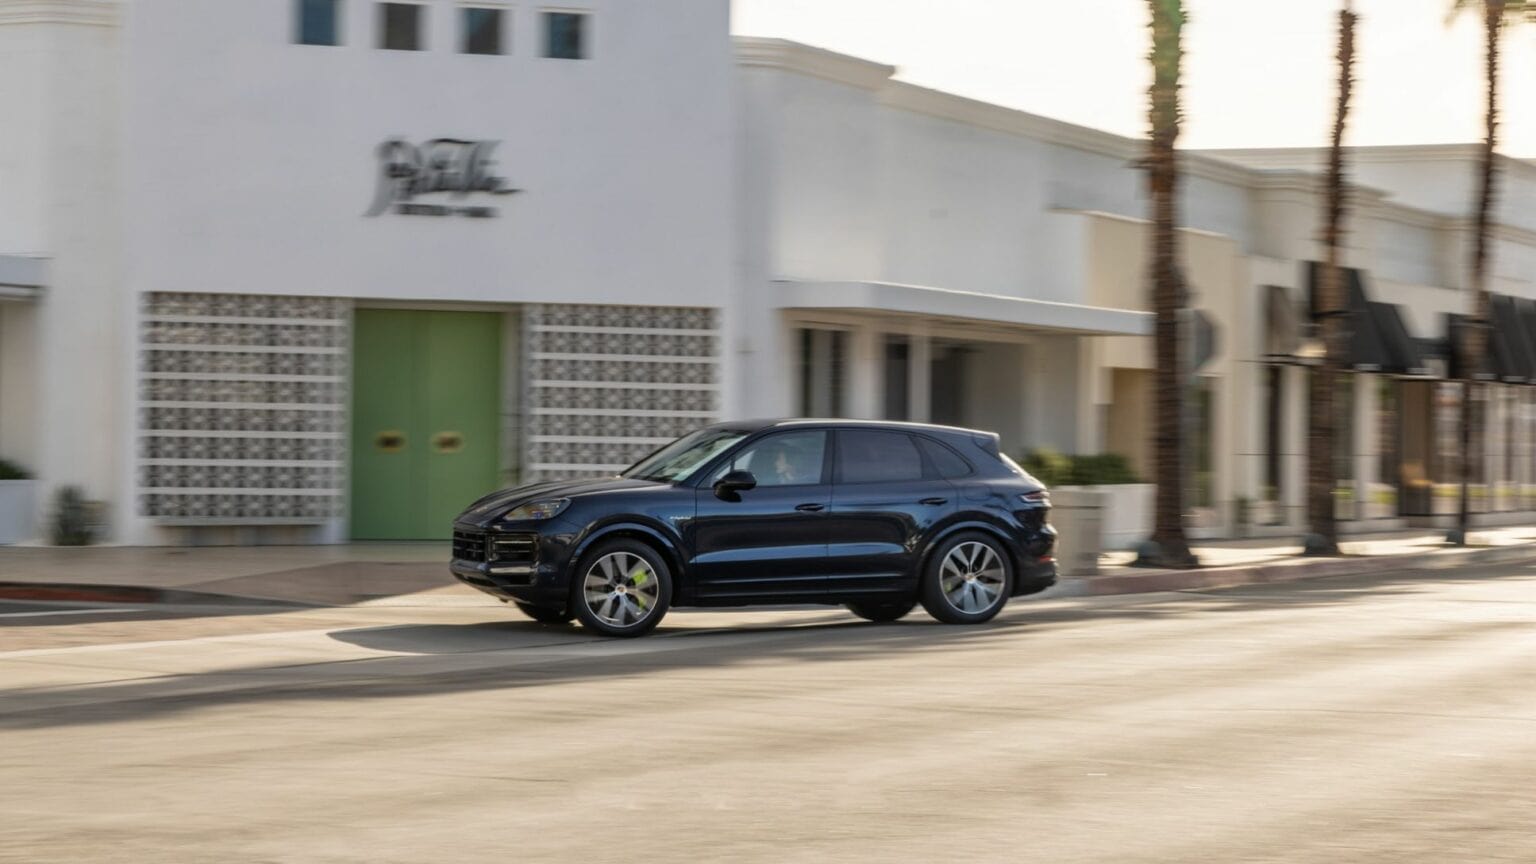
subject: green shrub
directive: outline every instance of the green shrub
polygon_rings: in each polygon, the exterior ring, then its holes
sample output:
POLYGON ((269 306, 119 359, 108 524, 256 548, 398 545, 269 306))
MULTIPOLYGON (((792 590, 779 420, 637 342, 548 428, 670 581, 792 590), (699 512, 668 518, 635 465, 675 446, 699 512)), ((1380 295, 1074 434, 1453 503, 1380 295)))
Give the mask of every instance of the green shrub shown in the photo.
POLYGON ((15 463, 6 460, 0 459, 0 480, 22 480, 31 479, 30 474, 24 469, 15 463))
POLYGON ((81 488, 74 486, 64 486, 57 493, 52 529, 52 542, 58 546, 89 546, 95 538, 96 528, 92 504, 84 498, 81 488))
POLYGON ((1019 464, 1030 474, 1048 487, 1070 485, 1072 473, 1072 458, 1049 448, 1037 448, 1024 454, 1019 464))
POLYGON ((1026 453, 1020 461, 1021 466, 1048 487, 1114 485, 1141 483, 1124 455, 1112 453, 1078 455, 1068 456, 1047 448, 1037 448, 1026 453))

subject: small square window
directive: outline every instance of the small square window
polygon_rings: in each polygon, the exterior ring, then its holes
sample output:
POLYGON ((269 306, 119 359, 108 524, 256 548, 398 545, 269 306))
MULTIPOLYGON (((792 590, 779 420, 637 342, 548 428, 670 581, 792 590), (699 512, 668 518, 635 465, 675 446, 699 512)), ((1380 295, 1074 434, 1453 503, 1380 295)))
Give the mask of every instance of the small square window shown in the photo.
POLYGON ((462 10, 463 35, 462 53, 471 54, 496 55, 504 53, 503 44, 503 27, 504 17, 502 9, 469 7, 462 10))
POLYGON ((587 15, 581 13, 547 12, 543 14, 545 35, 544 56, 548 58, 565 59, 585 59, 588 55, 588 37, 587 15))
POLYGON ((340 44, 339 31, 339 15, 338 0, 295 0, 296 18, 296 43, 306 45, 333 46, 340 44))
POLYGON ((386 2, 379 4, 380 12, 380 36, 379 47, 391 50, 422 51, 422 6, 415 3, 398 3, 386 2))

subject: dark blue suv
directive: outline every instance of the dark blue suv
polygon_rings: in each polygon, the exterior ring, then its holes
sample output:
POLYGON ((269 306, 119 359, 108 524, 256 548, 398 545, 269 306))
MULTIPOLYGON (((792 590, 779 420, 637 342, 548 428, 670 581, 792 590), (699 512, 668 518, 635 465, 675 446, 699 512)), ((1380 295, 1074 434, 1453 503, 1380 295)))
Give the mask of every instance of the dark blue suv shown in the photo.
POLYGON ((656 626, 671 606, 734 606, 757 604, 841 604, 870 621, 896 621, 919 603, 938 621, 977 624, 995 617, 1010 597, 1042 591, 1056 581, 1055 530, 1048 524, 1049 499, 1045 488, 999 451, 996 434, 933 425, 835 420, 781 420, 725 423, 705 427, 665 446, 614 478, 544 482, 496 492, 474 503, 455 520, 451 571, 464 583, 509 602, 538 621, 563 623, 578 618, 585 627, 608 636, 640 636, 656 626))

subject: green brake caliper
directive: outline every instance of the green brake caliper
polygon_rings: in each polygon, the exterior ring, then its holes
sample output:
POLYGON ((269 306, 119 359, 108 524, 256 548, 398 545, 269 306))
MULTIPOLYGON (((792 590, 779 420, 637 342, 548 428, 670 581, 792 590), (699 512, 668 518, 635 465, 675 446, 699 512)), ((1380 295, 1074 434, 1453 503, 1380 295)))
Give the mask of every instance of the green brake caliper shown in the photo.
MULTIPOLYGON (((631 580, 634 586, 638 587, 648 581, 651 575, 648 570, 638 570, 631 573, 631 580)), ((636 603, 643 612, 647 609, 647 602, 643 594, 636 592, 633 596, 636 603)))

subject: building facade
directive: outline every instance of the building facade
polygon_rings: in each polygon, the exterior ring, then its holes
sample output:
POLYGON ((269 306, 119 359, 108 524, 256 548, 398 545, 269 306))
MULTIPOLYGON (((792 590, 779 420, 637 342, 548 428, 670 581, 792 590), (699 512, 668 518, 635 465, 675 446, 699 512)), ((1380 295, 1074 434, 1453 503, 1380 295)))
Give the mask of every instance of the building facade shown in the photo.
MULTIPOLYGON (((1008 451, 1118 452, 1149 476, 1152 403, 1142 142, 908 85, 888 66, 779 40, 730 39, 726 0, 585 0, 553 6, 471 0, 262 0, 231 5, 194 0, 0 0, 0 104, 18 132, 0 143, 0 455, 37 475, 41 518, 55 489, 73 484, 107 505, 107 539, 123 543, 298 543, 440 538, 464 503, 500 484, 613 472, 681 432, 720 417, 812 415, 924 420, 996 429, 1008 451)), ((1302 518, 1309 297, 1319 259, 1319 151, 1185 153, 1181 213, 1190 301, 1216 338, 1191 378, 1191 524, 1202 535, 1299 531, 1302 518)), ((1352 370, 1341 398, 1340 515, 1357 528, 1443 519, 1454 507, 1448 451, 1459 393, 1443 346, 1466 302, 1473 147, 1360 149, 1348 239, 1352 370)), ((1508 159, 1494 260, 1500 331, 1477 453, 1476 506, 1491 518, 1520 519, 1535 510, 1536 374, 1536 211, 1525 210, 1536 166, 1508 159)))
POLYGON ((0 101, 18 133, 0 144, 0 249, 15 266, 34 270, 0 311, 0 454, 33 470, 47 491, 70 483, 109 505, 110 537, 123 543, 310 542, 444 537, 448 518, 489 487, 558 474, 609 473, 720 411, 720 293, 733 274, 731 53, 725 3, 684 0, 534 4, 272 0, 233 4, 183 0, 15 2, 0 2, 0 54, 8 63, 0 101))

